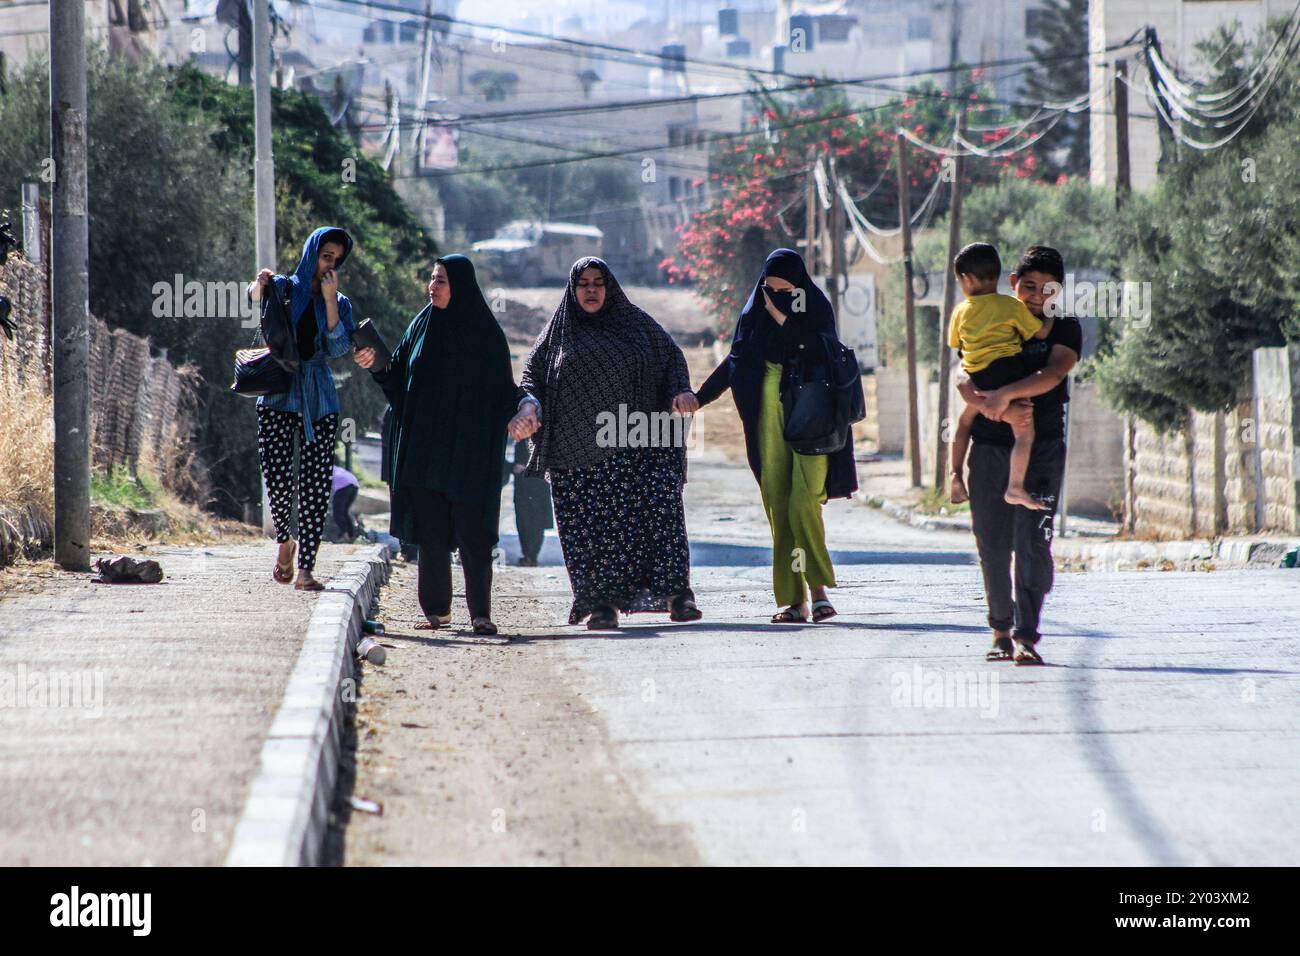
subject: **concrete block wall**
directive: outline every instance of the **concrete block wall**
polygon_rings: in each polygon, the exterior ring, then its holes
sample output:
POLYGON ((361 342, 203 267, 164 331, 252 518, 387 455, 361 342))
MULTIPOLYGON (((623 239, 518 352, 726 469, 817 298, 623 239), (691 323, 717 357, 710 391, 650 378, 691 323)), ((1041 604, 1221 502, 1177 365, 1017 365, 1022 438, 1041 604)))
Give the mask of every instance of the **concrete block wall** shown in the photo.
POLYGON ((1193 412, 1185 429, 1162 436, 1143 423, 1136 428, 1134 530, 1137 537, 1165 539, 1265 532, 1293 534, 1300 530, 1300 455, 1296 455, 1300 445, 1300 347, 1255 350, 1249 397, 1232 409, 1216 413, 1193 412))

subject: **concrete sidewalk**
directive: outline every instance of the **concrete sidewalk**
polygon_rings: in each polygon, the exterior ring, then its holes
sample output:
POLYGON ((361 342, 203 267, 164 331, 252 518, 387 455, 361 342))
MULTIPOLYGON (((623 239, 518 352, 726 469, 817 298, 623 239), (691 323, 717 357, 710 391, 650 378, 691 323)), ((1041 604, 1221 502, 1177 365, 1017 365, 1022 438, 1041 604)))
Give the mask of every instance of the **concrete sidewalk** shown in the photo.
MULTIPOLYGON (((200 548, 161 547, 132 555, 159 559, 167 576, 159 586, 90 584, 90 576, 58 573, 41 578, 36 589, 0 591, 0 805, 0 865, 218 865, 223 863, 257 769, 264 741, 278 709, 319 597, 271 581, 274 545, 268 544, 200 548)), ((327 584, 346 562, 374 550, 372 546, 323 545, 315 574, 327 584)))

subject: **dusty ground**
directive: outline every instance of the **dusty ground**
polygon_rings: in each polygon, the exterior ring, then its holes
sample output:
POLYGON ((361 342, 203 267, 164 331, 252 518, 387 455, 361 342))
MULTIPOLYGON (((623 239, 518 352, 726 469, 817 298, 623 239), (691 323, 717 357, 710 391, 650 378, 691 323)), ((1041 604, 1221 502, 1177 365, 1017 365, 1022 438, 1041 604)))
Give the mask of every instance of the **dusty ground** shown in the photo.
POLYGON ((416 600, 414 568, 399 564, 383 594, 381 614, 388 627, 389 660, 385 667, 366 666, 356 718, 356 779, 343 781, 356 797, 383 802, 383 815, 352 812, 342 861, 347 865, 468 864, 690 864, 698 861, 680 826, 660 825, 643 810, 615 766, 599 716, 578 696, 565 673, 571 667, 546 645, 558 636, 552 623, 567 613, 568 591, 562 568, 536 569, 531 576, 547 582, 538 594, 519 568, 498 568, 493 613, 503 633, 517 635, 514 640, 478 638, 468 632, 462 598, 457 599, 452 630, 436 632, 413 630, 421 617, 416 600))

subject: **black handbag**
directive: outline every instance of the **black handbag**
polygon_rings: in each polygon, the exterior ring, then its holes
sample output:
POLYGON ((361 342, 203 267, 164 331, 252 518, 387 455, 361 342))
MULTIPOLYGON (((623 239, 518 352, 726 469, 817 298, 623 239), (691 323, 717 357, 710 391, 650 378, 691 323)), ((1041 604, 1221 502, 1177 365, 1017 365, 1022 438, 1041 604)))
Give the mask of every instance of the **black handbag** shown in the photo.
POLYGON ((267 347, 237 350, 235 357, 234 374, 231 390, 238 394, 251 397, 287 393, 292 385, 293 377, 300 365, 296 334, 291 321, 291 284, 283 276, 274 276, 270 293, 262 298, 259 332, 267 347))
POLYGON ((865 417, 865 400, 862 389, 860 369, 854 351, 833 338, 820 334, 821 354, 805 355, 788 367, 781 391, 781 399, 785 416, 784 439, 794 452, 805 455, 825 455, 839 452, 850 442, 851 426, 865 417))

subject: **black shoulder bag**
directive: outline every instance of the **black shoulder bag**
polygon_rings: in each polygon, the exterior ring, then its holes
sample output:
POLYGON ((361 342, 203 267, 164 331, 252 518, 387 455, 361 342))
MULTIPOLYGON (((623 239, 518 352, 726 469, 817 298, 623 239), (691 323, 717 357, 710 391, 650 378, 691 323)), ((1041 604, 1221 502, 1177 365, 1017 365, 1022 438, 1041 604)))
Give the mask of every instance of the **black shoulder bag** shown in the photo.
POLYGON ((261 303, 260 334, 267 347, 237 350, 235 357, 234 378, 231 388, 234 393, 251 397, 289 392, 293 377, 300 365, 296 336, 291 317, 291 284, 283 276, 275 276, 261 303))
POLYGON ((780 394, 785 416, 784 439, 794 452, 805 455, 826 455, 841 451, 850 440, 852 425, 866 417, 860 370, 854 351, 832 337, 823 334, 817 337, 823 347, 820 354, 806 354, 807 350, 801 350, 800 359, 788 366, 780 394))

